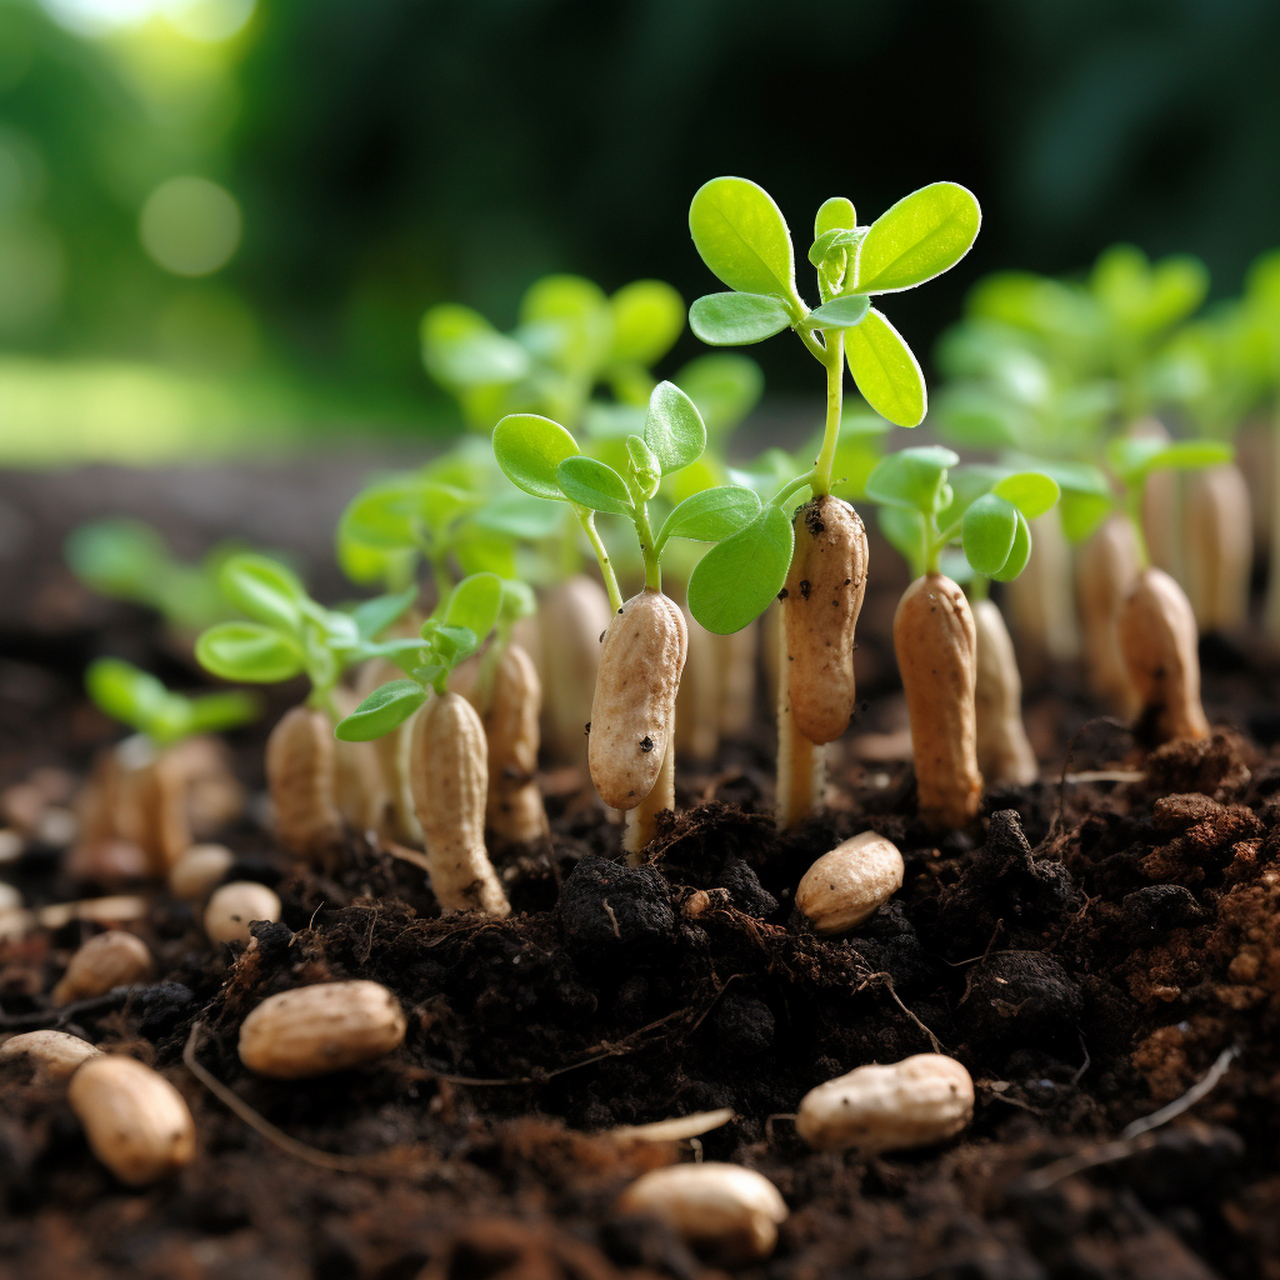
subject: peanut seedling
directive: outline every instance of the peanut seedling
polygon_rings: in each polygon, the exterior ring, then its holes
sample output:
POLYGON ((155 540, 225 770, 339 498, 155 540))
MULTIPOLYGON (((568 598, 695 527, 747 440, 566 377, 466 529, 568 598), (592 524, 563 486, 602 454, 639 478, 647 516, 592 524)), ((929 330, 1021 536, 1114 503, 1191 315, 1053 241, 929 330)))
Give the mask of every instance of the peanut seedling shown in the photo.
POLYGON ((1059 498, 1059 486, 1040 471, 1011 472, 990 466, 955 469, 959 456, 947 449, 935 446, 902 450, 884 459, 868 478, 867 495, 881 504, 881 527, 918 576, 903 595, 894 618, 894 645, 908 706, 921 816, 936 830, 965 826, 976 816, 983 786, 977 758, 977 633, 970 605, 961 587, 941 570, 943 553, 958 542, 965 573, 1008 582, 1023 570, 1032 551, 1029 521, 1049 511, 1059 498))
POLYGON ((726 177, 707 182, 693 197, 689 226, 697 250, 711 271, 732 291, 701 297, 690 310, 690 326, 703 341, 719 346, 752 344, 791 328, 827 373, 827 414, 823 438, 811 467, 786 481, 751 524, 707 553, 690 577, 688 597, 692 615, 711 631, 732 633, 756 618, 786 582, 781 615, 785 649, 779 693, 779 823, 788 827, 819 805, 824 775, 822 747, 844 731, 854 711, 853 634, 866 580, 866 538, 856 511, 831 494, 842 420, 845 364, 868 405, 891 423, 913 427, 923 419, 928 401, 923 376, 908 346, 870 299, 916 286, 948 270, 968 252, 978 232, 981 214, 973 194, 956 184, 936 183, 904 198, 868 227, 858 225, 853 205, 845 198, 828 199, 817 212, 808 259, 816 270, 819 305, 811 311, 797 291, 791 234, 779 209, 765 191, 746 179, 726 177), (790 519, 783 509, 788 499, 808 489, 813 497, 790 519))

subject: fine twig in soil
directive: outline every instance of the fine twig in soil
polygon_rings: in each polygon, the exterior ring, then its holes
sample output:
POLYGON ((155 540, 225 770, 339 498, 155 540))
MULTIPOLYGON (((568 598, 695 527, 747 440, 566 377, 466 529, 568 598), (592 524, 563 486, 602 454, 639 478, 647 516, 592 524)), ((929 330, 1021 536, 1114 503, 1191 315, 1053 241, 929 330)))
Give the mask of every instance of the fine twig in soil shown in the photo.
POLYGON ((1108 716, 1099 716, 1086 721, 1069 740, 1058 787, 1058 800, 1047 838, 1051 839, 1060 833, 1060 826, 1063 822, 1065 811, 1065 794, 1069 776, 1079 779, 1087 775, 1070 773, 1072 758, 1079 741, 1086 731, 1099 724, 1107 724, 1129 734, 1131 727, 1114 717, 1108 716))
POLYGON ((22 1014, 0 1016, 0 1030, 17 1030, 23 1028, 40 1028, 63 1025, 82 1014, 95 1014, 108 1012, 124 1005, 132 994, 148 989, 146 985, 134 985, 115 988, 104 994, 76 1001, 54 1008, 22 1014))
POLYGON ((887 972, 881 972, 870 975, 856 990, 860 991, 873 984, 885 987, 898 1007, 910 1018, 929 1040, 935 1053, 944 1053, 944 1047, 931 1030, 903 1002, 896 992, 891 975, 887 972))
POLYGON ((1152 1135, 1152 1131, 1185 1111, 1206 1096, 1221 1080, 1238 1052, 1238 1046, 1232 1046, 1220 1054, 1203 1079, 1176 1100, 1153 1114, 1127 1126, 1117 1140, 1088 1148, 1057 1160, 1019 1180, 1017 1189, 1029 1192, 1041 1192, 1067 1178, 1097 1167, 1125 1159, 1155 1145, 1158 1140, 1152 1135))
POLYGON ((323 1151, 293 1138, 268 1121, 199 1063, 195 1055, 203 1023, 198 1020, 192 1027, 183 1052, 183 1064, 207 1089, 241 1120, 276 1147, 316 1167, 339 1172, 380 1172, 377 1159, 346 1156, 323 1151))

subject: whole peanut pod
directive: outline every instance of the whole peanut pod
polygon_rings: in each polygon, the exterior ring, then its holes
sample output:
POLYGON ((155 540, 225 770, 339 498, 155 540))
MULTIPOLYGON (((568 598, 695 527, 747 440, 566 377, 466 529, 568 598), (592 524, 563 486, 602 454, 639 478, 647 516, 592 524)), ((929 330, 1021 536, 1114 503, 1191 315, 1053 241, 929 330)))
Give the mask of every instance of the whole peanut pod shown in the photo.
POLYGON ((615 809, 630 810, 641 804, 655 787, 671 742, 676 698, 687 655, 688 639, 683 613, 671 599, 660 592, 647 589, 629 599, 609 624, 602 646, 590 721, 589 762, 592 780, 604 803, 615 809))
POLYGON ((607 595, 598 580, 578 574, 552 589, 541 602, 538 613, 544 690, 543 717, 543 737, 552 755, 563 762, 580 763, 586 754, 585 727, 589 721, 601 649, 599 640, 613 619, 607 595))
POLYGON ((119 765, 115 783, 115 825, 117 837, 135 845, 143 851, 149 874, 164 877, 193 840, 186 813, 186 780, 180 766, 168 752, 156 750, 146 738, 129 738, 115 749, 119 765))
POLYGON ((867 570, 867 541, 862 520, 849 504, 828 494, 813 499, 798 511, 794 520, 795 548, 784 590, 785 652, 791 713, 798 730, 812 742, 825 745, 845 732, 856 705, 856 688, 853 664, 855 629, 865 593, 867 570))
POLYGON ((102 1053, 85 1061, 72 1075, 68 1092, 69 1103, 81 1122, 93 1154, 123 1182, 132 1186, 144 1185, 189 1163, 195 1154, 195 1129, 190 1112, 180 1093, 160 1074, 129 1057, 102 1053))
POLYGON ((329 717, 322 712, 302 706, 289 710, 270 733, 266 749, 266 768, 269 790, 274 809, 276 833, 281 843, 294 854, 313 861, 324 861, 332 857, 341 844, 343 825, 335 803, 335 739, 329 717))
MULTIPOLYGON (((352 827, 361 832, 377 829, 386 804, 386 797, 381 768, 376 750, 372 741, 350 742, 335 738, 333 742, 334 758, 334 802, 341 816, 352 827)), ((339 687, 333 691, 335 704, 344 716, 354 712, 361 700, 354 690, 339 687)))
POLYGON ((535 776, 540 738, 539 719, 542 697, 541 683, 530 656, 520 645, 507 644, 496 667, 483 720, 488 750, 489 779, 486 812, 486 827, 502 840, 518 843, 534 842, 550 834, 544 804, 535 776))
POLYGON ((1183 524, 1187 590, 1200 631, 1229 632, 1243 628, 1248 620, 1249 587, 1252 565, 1252 519, 1248 487, 1242 470, 1232 463, 1187 475, 1183 524))
POLYGON ((0 1045, 0 1062, 9 1062, 25 1058, 34 1070, 38 1078, 53 1082, 67 1079, 84 1061, 101 1055, 101 1051, 81 1038, 64 1032, 53 1030, 40 1030, 15 1035, 0 1045))
POLYGON ((1121 604, 1133 586, 1141 565, 1134 527, 1126 516, 1116 515, 1108 519, 1078 550, 1076 566, 1077 599, 1087 676, 1092 689, 1120 714, 1131 715, 1136 708, 1136 695, 1119 647, 1117 620, 1121 604))
POLYGON ((972 605, 976 637, 977 672, 975 698, 978 767, 987 784, 1029 785, 1038 778, 1038 765, 1023 724, 1021 701, 1022 686, 1013 645, 999 608, 990 599, 980 599, 972 605))
POLYGON ((301 1079, 344 1070, 384 1056, 399 1046, 406 1032, 406 1020, 399 1002, 387 988, 373 981, 357 980, 307 986, 269 996, 246 1017, 240 1031, 238 1050, 242 1063, 257 1074, 278 1079, 301 1079))
POLYGON ((1205 738, 1210 730, 1201 703, 1197 628, 1186 594, 1166 572, 1152 567, 1143 570, 1122 608, 1118 624, 1119 642, 1131 679, 1141 701, 1140 727, 1144 734, 1158 742, 1205 738))
POLYGON ((933 1144, 960 1133, 972 1117, 975 1096, 971 1076, 960 1063, 939 1053, 919 1054, 891 1065, 867 1065, 821 1085, 806 1094, 800 1105, 796 1122, 797 1133, 812 1147, 821 1151, 855 1148, 866 1155, 933 1144))
POLYGON ((1060 515, 1055 509, 1031 521, 1032 551, 1024 571, 1004 587, 1004 604, 1023 659, 1022 669, 1033 681, 1044 676, 1048 664, 1072 661, 1079 657, 1081 644, 1071 573, 1071 550, 1063 533, 1060 515))
POLYGON ((203 924, 207 937, 215 944, 238 942, 247 944, 251 939, 250 927, 253 922, 261 920, 275 922, 280 919, 283 907, 279 898, 269 887, 256 882, 234 881, 218 887, 210 897, 203 916, 203 924))
POLYGON ((719 685, 720 704, 718 726, 721 737, 734 738, 743 736, 750 730, 755 717, 757 697, 757 669, 760 655, 762 619, 757 619, 738 631, 726 636, 716 636, 721 674, 719 685))
POLYGON ((145 943, 134 934, 118 930, 111 930, 89 939, 72 956, 65 974, 52 990, 51 999, 55 1005, 64 1005, 72 1001, 101 995, 117 987, 131 985, 149 976, 154 968, 151 954, 145 943))
POLYGON ((488 784, 488 754, 483 725, 471 704, 458 693, 431 696, 415 717, 410 746, 410 777, 417 815, 423 831, 432 889, 443 911, 478 910, 494 916, 506 916, 511 909, 485 849, 484 830, 488 784))
MULTIPOLYGON (((376 825, 383 834, 396 841, 411 846, 421 845, 422 839, 421 829, 416 816, 409 779, 408 756, 412 719, 371 742, 381 773, 385 808, 376 825)), ((362 701, 381 686, 404 676, 403 671, 389 660, 378 658, 364 664, 357 680, 357 696, 362 701)))
POLYGON ((815 932, 826 935, 846 932, 868 918, 888 901, 903 884, 905 869, 901 853, 891 841, 875 832, 868 831, 846 840, 814 862, 801 880, 795 894, 795 905, 810 922, 815 932))
POLYGON ((235 863, 235 857, 231 850, 219 844, 192 845, 171 869, 168 879, 170 893, 180 901, 197 902, 203 900, 217 888, 235 863))
POLYGON ((908 709, 921 818, 936 830, 966 826, 978 813, 982 784, 976 757, 976 633, 972 614, 961 587, 944 575, 933 573, 919 578, 908 587, 897 608, 893 624, 894 646, 908 709))
POLYGON ((626 1212, 651 1215, 667 1222, 686 1242, 729 1265, 767 1258, 775 1249, 778 1226, 787 1219, 789 1211, 777 1188, 763 1175, 740 1166, 725 1163, 705 1162, 670 1166, 649 1171, 630 1185, 620 1198, 619 1207, 626 1212))

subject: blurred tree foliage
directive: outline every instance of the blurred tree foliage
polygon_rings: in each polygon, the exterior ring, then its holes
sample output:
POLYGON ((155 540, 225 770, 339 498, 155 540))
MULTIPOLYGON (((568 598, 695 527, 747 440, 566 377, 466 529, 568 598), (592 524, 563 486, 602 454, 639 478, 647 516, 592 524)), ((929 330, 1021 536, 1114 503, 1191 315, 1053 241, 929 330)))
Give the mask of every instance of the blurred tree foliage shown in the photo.
MULTIPOLYGON (((872 0, 830 5, 779 4, 776 0, 368 0, 262 0, 245 30, 227 42, 194 41, 158 18, 90 40, 55 24, 35 0, 0 0, 0 348, 125 355, 233 372, 266 364, 342 384, 358 402, 384 395, 425 399, 416 321, 431 302, 465 300, 506 326, 528 281, 550 269, 588 273, 610 289, 644 274, 670 280, 690 299, 707 287, 684 224, 690 194, 711 175, 741 172, 773 190, 795 221, 829 194, 848 194, 868 217, 928 180, 958 180, 980 194, 987 220, 972 259, 928 297, 902 299, 901 323, 920 347, 957 314, 965 285, 986 270, 1013 265, 1054 273, 1092 261, 1100 245, 1127 238, 1156 255, 1187 249, 1209 261, 1218 293, 1236 290, 1245 263, 1280 237, 1280 80, 1273 73, 1280 9, 1272 0, 872 0), (201 279, 172 276, 138 242, 139 210, 159 182, 186 173, 213 179, 233 194, 243 215, 243 241, 227 266, 201 279)), ((795 375, 787 361, 768 371, 775 388, 795 375)))

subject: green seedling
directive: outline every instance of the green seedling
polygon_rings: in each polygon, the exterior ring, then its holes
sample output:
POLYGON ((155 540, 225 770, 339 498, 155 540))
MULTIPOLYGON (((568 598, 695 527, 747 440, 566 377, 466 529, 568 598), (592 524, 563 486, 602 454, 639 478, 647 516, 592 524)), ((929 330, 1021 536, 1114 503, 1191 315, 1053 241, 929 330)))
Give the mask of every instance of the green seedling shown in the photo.
POLYGON ((255 719, 262 712, 258 700, 240 691, 218 692, 190 698, 171 691, 152 675, 120 659, 102 658, 91 663, 86 672, 85 685, 91 699, 104 713, 144 736, 154 748, 162 750, 198 734, 218 732, 237 727, 255 719))
POLYGON ((218 570, 231 551, 227 548, 216 548, 197 566, 174 559, 161 535, 147 524, 128 518, 111 518, 84 523, 71 532, 64 547, 68 565, 79 580, 102 595, 147 606, 158 611, 175 630, 192 633, 234 614, 218 585, 218 570))
POLYGON ((743 178, 721 177, 705 184, 694 196, 688 220, 694 244, 707 266, 730 290, 698 299, 690 310, 690 325, 699 338, 714 346, 752 345, 790 328, 826 372, 827 408, 823 434, 812 463, 787 477, 749 526, 711 549, 690 575, 687 601, 695 618, 711 631, 733 633, 758 616, 781 590, 786 656, 779 688, 779 823, 792 826, 818 805, 824 783, 823 748, 846 728, 857 700, 852 666, 853 634, 866 582, 866 543, 861 521, 848 504, 832 497, 841 440, 846 365, 866 403, 887 422, 911 428, 926 414, 927 393, 920 367, 906 342, 872 300, 920 285, 951 268, 969 251, 980 228, 981 212, 971 192, 953 183, 937 183, 912 193, 867 226, 859 226, 853 205, 845 198, 829 198, 817 212, 808 259, 815 271, 818 305, 811 310, 797 289, 792 235, 777 205, 762 188, 743 178), (813 497, 792 518, 788 501, 807 489, 813 497), (828 604, 822 612, 809 602, 819 597, 828 604))
MULTIPOLYGON (((976 698, 980 663, 978 628, 963 590, 944 569, 949 551, 969 578, 1009 581, 1023 570, 1032 551, 1029 522, 1050 510, 1059 498, 1059 486, 1044 472, 985 467, 958 468, 959 456, 950 450, 935 446, 902 450, 882 460, 867 481, 868 496, 880 505, 881 527, 917 576, 902 597, 894 619, 894 644, 908 707, 921 816, 935 830, 967 826, 977 814, 983 784, 978 762, 979 726, 976 698)), ((997 703, 1007 712, 1009 702, 1001 697, 997 703)))
POLYGON ((628 811, 627 848, 634 855, 650 838, 656 813, 673 804, 671 749, 675 698, 687 651, 686 627, 680 609, 662 593, 661 558, 672 538, 713 541, 731 536, 754 519, 762 507, 754 491, 738 486, 719 486, 697 492, 676 505, 655 533, 649 507, 664 478, 698 462, 706 446, 706 429, 694 403, 675 385, 664 381, 651 393, 643 433, 626 437, 626 465, 623 473, 582 453, 574 436, 560 424, 533 414, 511 415, 500 421, 494 433, 494 454, 505 475, 525 494, 570 505, 595 549, 615 619, 606 633, 596 685, 589 750, 592 778, 606 803, 628 811), (644 590, 624 604, 612 560, 593 523, 597 513, 623 518, 633 529, 644 572, 644 590), (626 682, 615 667, 633 660, 637 662, 636 680, 626 700, 616 696, 626 682), (625 626, 630 640, 620 643, 614 632, 625 626))
POLYGON ((417 595, 416 587, 363 602, 348 613, 329 610, 315 602, 293 572, 277 562, 258 555, 244 554, 231 557, 222 566, 219 581, 225 596, 248 620, 220 623, 201 633, 196 644, 196 658, 210 673, 227 680, 245 683, 279 683, 305 674, 312 686, 307 705, 326 711, 335 723, 341 718, 333 693, 345 670, 353 663, 385 652, 389 643, 375 639, 409 609, 417 595))

